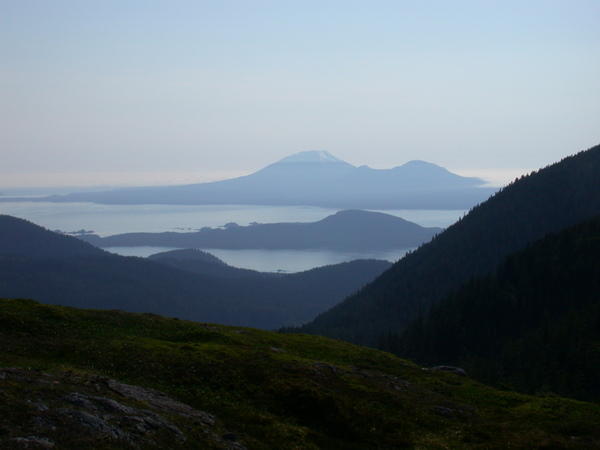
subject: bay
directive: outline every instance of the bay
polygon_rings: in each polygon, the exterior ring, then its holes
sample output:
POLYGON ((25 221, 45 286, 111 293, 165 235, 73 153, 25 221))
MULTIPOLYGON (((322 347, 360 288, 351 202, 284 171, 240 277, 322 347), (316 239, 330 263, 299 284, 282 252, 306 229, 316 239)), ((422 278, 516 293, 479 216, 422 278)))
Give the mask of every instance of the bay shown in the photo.
MULTIPOLYGON (((320 220, 339 210, 309 206, 218 205, 106 205, 86 203, 7 202, 0 204, 0 213, 16 216, 53 230, 69 231, 88 230, 102 236, 131 232, 162 232, 166 231, 185 232, 193 231, 203 227, 219 227, 232 221, 245 226, 253 222, 265 223, 284 222, 311 222, 320 220)), ((243 250, 205 249, 233 266, 264 271, 279 271, 294 272, 330 264, 334 264, 361 258, 383 259, 394 262, 403 256, 409 249, 390 249, 380 252, 348 253, 325 250, 265 250, 259 249, 243 250)), ((447 227, 464 215, 465 210, 384 210, 382 211, 425 226, 447 227)), ((153 247, 114 247, 106 250, 126 256, 145 256, 173 248, 153 247)))
POLYGON ((48 229, 69 232, 83 229, 92 231, 101 236, 132 232, 194 231, 202 227, 219 227, 230 222, 235 222, 241 225, 247 225, 252 222, 268 223, 279 222, 310 222, 319 220, 338 211, 333 209, 305 206, 222 205, 108 205, 88 203, 15 202, 0 203, 0 213, 7 214, 29 220, 48 229))
MULTIPOLYGON (((208 248, 204 250, 216 256, 230 265, 236 267, 267 272, 282 272, 289 273, 303 271, 318 267, 346 262, 358 259, 377 259, 395 262, 412 249, 392 249, 383 251, 355 253, 351 252, 342 252, 326 250, 275 250, 253 249, 232 250, 226 249, 212 249, 208 248)), ((109 247, 104 250, 125 256, 146 257, 156 253, 176 249, 172 247, 139 246, 137 247, 109 247)))

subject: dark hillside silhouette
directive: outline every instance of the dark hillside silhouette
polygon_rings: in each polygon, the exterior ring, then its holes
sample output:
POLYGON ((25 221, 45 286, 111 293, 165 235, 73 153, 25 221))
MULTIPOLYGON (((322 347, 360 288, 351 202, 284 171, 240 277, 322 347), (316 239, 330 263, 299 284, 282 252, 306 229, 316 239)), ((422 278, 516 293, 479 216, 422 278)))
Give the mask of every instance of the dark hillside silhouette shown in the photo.
POLYGON ((157 257, 151 259, 119 256, 105 252, 75 238, 54 233, 24 220, 8 216, 0 216, 0 296, 36 298, 46 303, 105 309, 119 309, 137 312, 149 312, 193 320, 252 326, 263 328, 273 328, 306 322, 362 286, 390 267, 390 263, 383 261, 356 261, 319 268, 295 274, 267 274, 228 267, 216 258, 197 254, 194 261, 189 259, 173 263, 174 255, 168 262, 157 257), (198 258, 208 263, 203 270, 199 270, 198 258), (231 273, 239 274, 233 280, 231 273))
POLYGON ((106 252, 86 243, 68 236, 57 233, 51 233, 47 230, 22 219, 7 215, 0 215, 0 253, 6 255, 25 256, 35 258, 61 258, 75 256, 106 256, 106 252))
POLYGON ((249 249, 326 249, 342 251, 363 251, 412 248, 429 240, 443 229, 435 227, 423 227, 395 216, 377 212, 354 210, 344 210, 316 222, 304 223, 275 223, 238 226, 232 223, 222 228, 204 228, 197 232, 187 233, 174 232, 152 233, 128 233, 104 237, 88 234, 77 237, 100 247, 129 246, 154 246, 188 248, 249 249))
POLYGON ((401 332, 411 321, 472 277, 489 273, 509 254, 548 234, 573 225, 600 214, 600 146, 596 146, 518 179, 486 201, 472 209, 467 215, 426 244, 404 257, 380 277, 359 292, 320 316, 300 330, 325 335, 376 346, 382 335, 401 332))
POLYGON ((381 343, 383 347, 400 355, 431 365, 442 363, 463 366, 470 374, 488 383, 506 386, 528 392, 548 391, 589 401, 600 401, 600 280, 600 216, 592 220, 555 234, 550 235, 521 251, 510 256, 490 275, 474 279, 433 307, 432 311, 414 322, 399 336, 390 335, 381 343))

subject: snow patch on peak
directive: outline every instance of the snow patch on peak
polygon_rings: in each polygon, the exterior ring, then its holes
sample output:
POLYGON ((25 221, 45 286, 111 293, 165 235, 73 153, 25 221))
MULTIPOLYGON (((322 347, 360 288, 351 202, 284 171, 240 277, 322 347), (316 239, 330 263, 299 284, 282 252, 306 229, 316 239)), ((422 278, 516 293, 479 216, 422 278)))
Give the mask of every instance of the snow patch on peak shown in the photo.
POLYGON ((337 158, 328 152, 326 151, 318 151, 305 151, 293 154, 278 161, 278 163, 302 163, 306 162, 327 163, 345 163, 345 162, 337 158))
POLYGON ((407 162, 402 166, 413 167, 436 167, 440 168, 440 166, 436 165, 436 164, 421 160, 412 160, 407 162))
POLYGON ((421 160, 411 160, 399 166, 394 167, 393 169, 398 170, 423 171, 430 171, 428 172, 438 171, 449 172, 445 168, 436 164, 421 160))

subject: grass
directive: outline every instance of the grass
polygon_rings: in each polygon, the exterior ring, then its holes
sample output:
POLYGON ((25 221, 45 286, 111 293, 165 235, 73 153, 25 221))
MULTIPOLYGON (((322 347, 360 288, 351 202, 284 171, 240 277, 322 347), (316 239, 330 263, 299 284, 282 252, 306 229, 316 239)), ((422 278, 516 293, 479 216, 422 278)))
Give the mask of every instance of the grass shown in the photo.
POLYGON ((98 374, 132 384, 158 389, 196 408, 216 415, 223 427, 234 432, 247 447, 253 449, 296 449, 479 448, 600 448, 600 406, 552 396, 538 397, 497 390, 464 377, 427 370, 387 353, 317 336, 275 333, 246 328, 197 323, 145 314, 89 310, 43 305, 30 300, 0 300, 0 367, 30 367, 53 373, 69 370, 84 374, 98 374))

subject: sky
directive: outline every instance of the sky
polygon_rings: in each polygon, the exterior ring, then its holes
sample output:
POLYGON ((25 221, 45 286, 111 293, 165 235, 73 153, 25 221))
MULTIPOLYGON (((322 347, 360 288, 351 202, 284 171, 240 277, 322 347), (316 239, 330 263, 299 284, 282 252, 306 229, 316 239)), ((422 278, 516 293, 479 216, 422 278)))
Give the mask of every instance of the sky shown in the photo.
POLYGON ((427 160, 464 174, 506 179, 600 143, 600 2, 596 0, 410 1, 285 1, 239 0, 197 1, 109 0, 0 0, 0 186, 148 185, 208 181, 249 173, 290 154, 306 150, 325 150, 353 164, 386 169, 414 159, 427 160))

